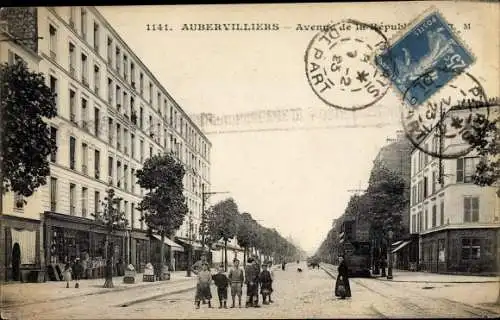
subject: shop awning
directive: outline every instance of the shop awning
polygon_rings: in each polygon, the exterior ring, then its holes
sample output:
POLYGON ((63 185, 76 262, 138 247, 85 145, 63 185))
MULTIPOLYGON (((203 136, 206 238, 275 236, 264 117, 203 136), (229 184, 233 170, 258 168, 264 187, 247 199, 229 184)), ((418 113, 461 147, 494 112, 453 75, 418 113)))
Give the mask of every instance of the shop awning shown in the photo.
MULTIPOLYGON (((191 243, 193 247, 193 249, 197 250, 201 250, 202 249, 202 245, 196 241, 191 241, 191 243)), ((183 244, 188 245, 190 244, 190 242, 189 240, 179 239, 177 240, 183 243, 183 244)))
POLYGON ((395 253, 403 248, 411 242, 412 241, 405 241, 403 242, 397 247, 391 252, 394 253, 395 253))
MULTIPOLYGON (((176 243, 170 239, 166 237, 164 239, 164 243, 171 247, 173 251, 178 251, 183 252, 184 250, 184 248, 180 245, 176 243)), ((153 233, 153 237, 161 241, 161 236, 154 234, 153 233)))

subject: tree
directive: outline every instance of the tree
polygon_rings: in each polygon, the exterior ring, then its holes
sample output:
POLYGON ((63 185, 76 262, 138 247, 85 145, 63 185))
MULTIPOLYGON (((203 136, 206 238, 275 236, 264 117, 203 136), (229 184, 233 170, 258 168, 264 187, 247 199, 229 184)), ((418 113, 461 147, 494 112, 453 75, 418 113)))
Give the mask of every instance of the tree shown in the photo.
POLYGON ((139 208, 144 214, 141 219, 143 219, 150 230, 157 232, 161 236, 160 263, 164 267, 164 241, 165 237, 170 237, 174 231, 180 227, 188 210, 183 192, 183 178, 185 174, 185 170, 182 164, 171 154, 165 154, 163 155, 156 155, 146 160, 142 169, 136 171, 136 175, 140 186, 148 191, 139 204, 139 208))
POLYGON ((2 193, 12 191, 27 197, 31 196, 37 188, 47 183, 47 178, 50 174, 50 169, 48 156, 57 149, 55 140, 51 139, 49 127, 44 120, 55 117, 57 113, 55 95, 45 83, 44 74, 30 71, 24 62, 19 61, 14 64, 0 64, 0 86, 1 97, 0 102, 1 120, 0 127, 1 147, 0 158, 2 177, 2 193))
POLYGON ((109 244, 109 237, 117 230, 124 230, 128 223, 124 212, 119 209, 119 205, 122 199, 115 196, 115 192, 113 188, 109 187, 106 192, 107 194, 102 205, 102 212, 97 212, 93 214, 94 217, 97 222, 103 224, 107 230, 105 241, 105 246, 104 250, 106 263, 106 272, 104 288, 113 288, 114 286, 112 277, 113 275, 112 269, 113 264, 111 252, 111 247, 109 244))
POLYGON ((211 213, 209 225, 209 233, 211 238, 215 240, 223 239, 224 243, 224 266, 226 272, 227 270, 227 244, 228 240, 234 237, 237 231, 237 225, 236 220, 238 216, 238 210, 237 206, 235 202, 231 197, 227 199, 219 202, 210 208, 211 213))
POLYGON ((253 244, 255 240, 255 232, 252 226, 252 218, 250 214, 246 212, 242 212, 244 213, 238 215, 236 220, 237 222, 236 235, 239 245, 244 248, 244 259, 243 263, 245 266, 248 254, 248 250, 253 244))

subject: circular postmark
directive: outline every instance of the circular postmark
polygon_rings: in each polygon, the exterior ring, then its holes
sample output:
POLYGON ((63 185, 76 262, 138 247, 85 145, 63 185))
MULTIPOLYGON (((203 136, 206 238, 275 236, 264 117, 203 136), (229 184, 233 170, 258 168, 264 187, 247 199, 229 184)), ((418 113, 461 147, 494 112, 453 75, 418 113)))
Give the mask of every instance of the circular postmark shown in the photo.
POLYGON ((375 53, 382 52, 388 48, 388 38, 376 27, 350 19, 329 25, 313 37, 308 46, 305 53, 305 70, 308 82, 314 92, 323 102, 332 107, 350 111, 360 110, 373 105, 385 95, 390 85, 386 78, 371 61, 375 53))
POLYGON ((463 157, 472 151, 477 145, 470 141, 477 141, 481 139, 470 139, 471 135, 480 136, 484 134, 491 115, 498 112, 488 101, 485 91, 479 81, 469 73, 465 72, 440 89, 438 93, 419 106, 411 105, 411 99, 406 99, 412 87, 419 86, 423 88, 432 86, 434 81, 437 77, 436 72, 457 72, 451 70, 435 69, 427 72, 415 79, 405 93, 401 105, 401 120, 406 136, 412 145, 419 150, 433 157, 444 159, 453 159, 463 157))

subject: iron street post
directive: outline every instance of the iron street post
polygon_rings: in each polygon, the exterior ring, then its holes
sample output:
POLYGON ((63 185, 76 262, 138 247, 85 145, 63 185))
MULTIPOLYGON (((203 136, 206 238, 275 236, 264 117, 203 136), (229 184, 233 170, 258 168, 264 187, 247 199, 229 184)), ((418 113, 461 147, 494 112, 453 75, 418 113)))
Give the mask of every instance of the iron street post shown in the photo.
POLYGON ((388 267, 387 278, 388 280, 392 280, 393 279, 392 270, 393 259, 392 246, 393 232, 394 231, 390 230, 388 232, 388 238, 389 242, 388 246, 389 250, 389 262, 388 267))

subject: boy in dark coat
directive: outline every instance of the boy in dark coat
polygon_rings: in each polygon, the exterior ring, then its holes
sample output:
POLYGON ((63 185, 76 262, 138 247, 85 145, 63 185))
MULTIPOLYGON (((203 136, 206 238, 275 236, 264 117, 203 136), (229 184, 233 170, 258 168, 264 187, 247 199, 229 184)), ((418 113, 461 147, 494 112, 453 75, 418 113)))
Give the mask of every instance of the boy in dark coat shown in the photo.
POLYGON ((261 293, 263 301, 263 304, 269 304, 269 302, 267 299, 270 295, 272 291, 272 278, 270 273, 267 269, 267 264, 263 264, 262 266, 263 270, 261 272, 259 276, 259 281, 261 288, 261 293))
POLYGON ((255 298, 258 297, 258 280, 259 274, 254 264, 254 258, 251 257, 247 259, 248 263, 245 267, 245 280, 247 288, 246 292, 247 296, 246 306, 247 308, 251 306, 258 307, 258 304, 255 303, 255 298))
POLYGON ((224 267, 220 265, 218 273, 212 277, 217 288, 217 290, 219 301, 219 308, 223 308, 221 307, 227 308, 227 292, 229 284, 229 280, 225 274, 224 273, 224 267))

